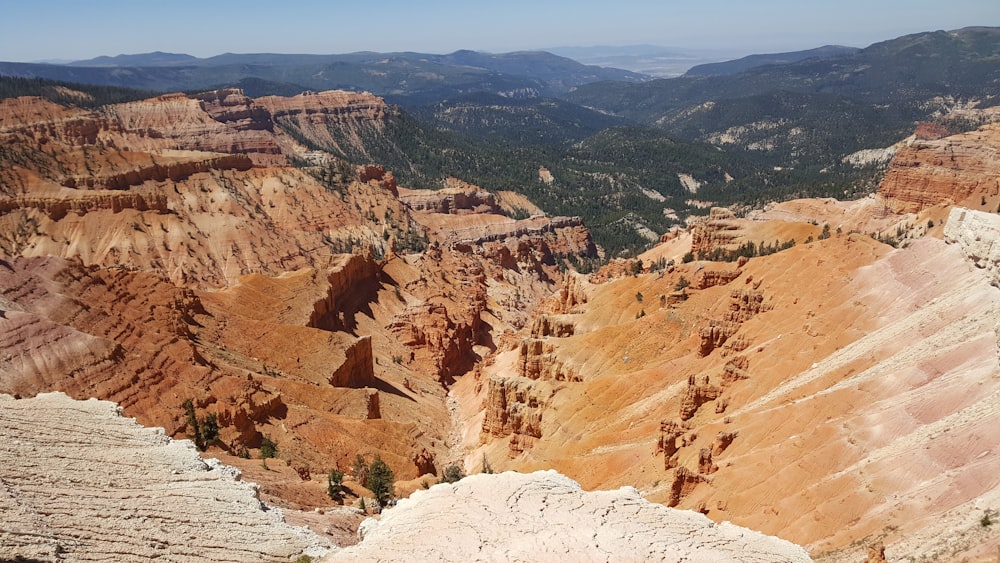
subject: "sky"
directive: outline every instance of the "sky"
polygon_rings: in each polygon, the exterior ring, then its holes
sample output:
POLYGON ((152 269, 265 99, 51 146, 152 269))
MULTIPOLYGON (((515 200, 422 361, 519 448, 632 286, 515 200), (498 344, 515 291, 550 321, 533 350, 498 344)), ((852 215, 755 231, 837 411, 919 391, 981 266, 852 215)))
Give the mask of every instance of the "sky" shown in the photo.
POLYGON ((681 2, 670 0, 460 0, 419 1, 413 0, 302 0, 293 3, 272 1, 177 0, 0 0, 0 61, 80 60, 98 56, 163 51, 205 57, 223 53, 298 53, 331 54, 361 51, 407 51, 446 53, 461 49, 502 52, 572 46, 648 44, 688 49, 715 49, 749 54, 811 48, 830 43, 860 47, 909 33, 974 26, 1000 26, 1000 0, 692 0, 681 2))

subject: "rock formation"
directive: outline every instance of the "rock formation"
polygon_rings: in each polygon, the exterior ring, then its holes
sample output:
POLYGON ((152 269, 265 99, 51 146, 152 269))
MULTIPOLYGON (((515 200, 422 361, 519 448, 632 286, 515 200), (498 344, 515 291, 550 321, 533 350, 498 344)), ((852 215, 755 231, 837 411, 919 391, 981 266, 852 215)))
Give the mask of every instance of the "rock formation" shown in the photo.
POLYGON ((511 456, 522 452, 526 444, 531 445, 531 440, 542 437, 541 425, 544 409, 551 394, 551 388, 543 383, 536 383, 523 378, 490 378, 485 404, 486 410, 482 428, 484 434, 499 437, 511 436, 510 445, 511 456))
POLYGON ((992 276, 994 285, 1000 285, 1000 216, 995 214, 977 211, 959 207, 954 207, 950 212, 944 230, 945 240, 950 243, 957 243, 965 257, 978 267, 986 270, 992 276))
POLYGON ((1000 166, 1000 124, 990 123, 976 130, 931 140, 916 140, 911 145, 900 150, 893 159, 879 188, 879 193, 886 201, 889 208, 896 213, 915 213, 936 205, 960 205, 972 208, 995 211, 1000 200, 1000 181, 995 172, 1000 166))
POLYGON ((402 193, 400 199, 414 211, 447 214, 478 213, 501 213, 497 198, 494 194, 470 184, 466 184, 459 186, 446 188, 434 191, 424 190, 407 190, 402 193))
POLYGON ((736 216, 727 208, 712 208, 706 218, 693 221, 690 227, 692 238, 691 251, 695 257, 710 255, 714 250, 729 247, 737 237, 739 226, 734 220, 736 216))
POLYGON ((325 541, 307 530, 285 524, 280 510, 265 505, 257 498, 256 486, 240 480, 240 472, 215 460, 202 461, 190 441, 173 441, 158 428, 146 429, 121 415, 121 410, 113 403, 93 400, 75 401, 58 392, 20 400, 0 394, 0 450, 5 461, 0 467, 0 507, 4 523, 0 528, 0 560, 62 561, 89 561, 139 559, 165 559, 175 561, 288 561, 305 552, 317 556, 329 550, 325 541))
POLYGON ((695 381, 695 376, 690 376, 687 388, 681 402, 679 414, 681 420, 687 420, 693 417, 700 407, 707 402, 717 400, 723 391, 718 387, 710 384, 707 376, 704 377, 700 383, 695 381))
POLYGON ((663 453, 664 457, 664 469, 668 470, 677 467, 678 460, 676 455, 679 450, 677 443, 685 431, 682 425, 674 421, 661 421, 660 426, 660 436, 657 445, 656 454, 663 453))
POLYGON ((378 133, 395 110, 371 94, 336 92, 250 99, 238 90, 226 89, 193 95, 173 94, 91 110, 65 107, 33 97, 0 101, 0 297, 3 301, 0 392, 28 395, 57 388, 79 398, 94 396, 119 401, 127 413, 179 437, 189 432, 182 404, 190 398, 199 416, 215 415, 221 427, 215 448, 235 454, 258 448, 265 436, 279 443, 282 456, 299 467, 347 467, 356 454, 379 455, 405 480, 447 455, 449 427, 445 388, 496 347, 494 338, 528 321, 527 309, 554 289, 562 260, 597 251, 579 219, 547 219, 540 211, 520 222, 500 214, 512 206, 539 211, 522 196, 492 194, 473 186, 458 187, 448 206, 462 211, 457 216, 414 210, 402 200, 393 173, 374 163, 355 167, 302 143, 365 159, 362 138, 378 133))
MULTIPOLYGON (((872 536, 884 538, 887 560, 925 555, 953 559, 991 545, 973 516, 996 505, 998 491, 992 480, 973 477, 984 467, 997 467, 991 444, 998 436, 984 431, 998 415, 994 407, 998 366, 995 326, 1000 321, 999 296, 989 273, 974 267, 965 254, 987 267, 995 233, 991 218, 956 211, 945 228, 950 244, 926 235, 897 250, 861 234, 841 234, 747 261, 728 284, 688 289, 686 301, 651 309, 650 297, 669 294, 681 276, 694 281, 699 271, 726 268, 709 264, 677 264, 672 271, 614 277, 587 288, 587 301, 574 307, 572 336, 543 338, 553 357, 578 367, 581 382, 559 386, 539 420, 541 436, 505 467, 556 466, 590 488, 637 484, 649 499, 705 512, 716 521, 728 520, 789 538, 837 561, 858 561, 872 536)), ((495 364, 482 367, 484 379, 515 372, 517 353, 497 354, 495 364)), ((470 451, 492 454, 509 448, 509 438, 484 433, 470 451)), ((547 331, 544 320, 521 331, 520 338, 547 331)), ((782 223, 783 241, 801 227, 782 223)), ((807 214, 801 229, 816 228, 807 214)), ((487 418, 495 404, 485 401, 487 418)))
MULTIPOLYGON (((93 110, 64 107, 35 98, 0 101, 0 391, 25 396, 54 389, 119 401, 127 414, 179 438, 191 431, 182 405, 190 398, 198 416, 215 415, 221 429, 211 453, 248 454, 267 438, 279 443, 283 463, 295 480, 349 465, 356 454, 380 455, 405 482, 456 461, 471 469, 487 458, 500 469, 557 467, 590 489, 635 485, 652 501, 684 507, 794 540, 819 555, 858 561, 874 537, 884 540, 886 558, 960 559, 990 545, 979 519, 1000 508, 999 465, 997 335, 1000 307, 996 276, 997 207, 996 123, 956 135, 926 127, 893 161, 879 195, 848 203, 828 199, 781 202, 741 218, 719 208, 652 254, 612 262, 588 279, 562 269, 599 253, 579 219, 547 216, 524 199, 452 181, 442 193, 415 192, 398 186, 392 173, 377 165, 352 166, 306 144, 368 161, 362 139, 378 134, 396 110, 371 95, 339 92, 254 100, 233 89, 192 96, 175 94, 93 110), (683 263, 687 241, 703 260, 748 243, 782 251, 731 264, 683 263), (907 235, 893 248, 867 235, 894 231, 907 235), (953 211, 943 230, 937 226, 954 201, 970 209, 953 211), (674 260, 673 267, 651 271, 660 258, 674 260)), ((291 489, 261 469, 261 495, 279 499, 291 489)), ((60 539, 46 538, 24 557, 45 557, 60 539)), ((589 548, 600 534, 571 542, 589 548)), ((439 490, 454 497, 461 484, 439 490)), ((233 460, 257 471, 260 463, 233 460)))
POLYGON ((414 494, 383 514, 379 520, 365 520, 359 532, 363 538, 359 544, 333 553, 323 560, 329 562, 409 559, 418 553, 420 558, 447 561, 544 560, 603 561, 742 561, 757 562, 786 561, 812 561, 803 549, 781 539, 765 536, 728 523, 716 524, 695 512, 674 510, 645 501, 634 488, 624 487, 615 491, 584 492, 577 483, 553 471, 524 474, 471 475, 454 484, 440 484, 414 494))

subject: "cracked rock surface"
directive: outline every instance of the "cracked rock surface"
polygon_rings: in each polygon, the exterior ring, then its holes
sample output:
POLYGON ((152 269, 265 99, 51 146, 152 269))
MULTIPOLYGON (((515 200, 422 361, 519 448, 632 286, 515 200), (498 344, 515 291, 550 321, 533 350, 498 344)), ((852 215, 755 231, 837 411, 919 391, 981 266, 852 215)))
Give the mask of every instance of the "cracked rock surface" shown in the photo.
POLYGON ((281 511, 264 505, 257 498, 255 485, 239 481, 239 472, 214 460, 202 461, 190 441, 174 441, 164 435, 162 429, 141 427, 132 419, 122 417, 120 408, 112 402, 94 400, 76 401, 61 393, 48 393, 26 400, 0 394, 0 517, 0 560, 74 561, 291 561, 304 552, 323 554, 322 540, 310 532, 284 523, 281 511))
POLYGON ((325 561, 397 561, 418 559, 430 561, 590 561, 781 562, 812 561, 804 549, 794 544, 728 523, 716 524, 700 513, 672 509, 644 500, 633 487, 610 491, 584 492, 576 482, 552 470, 528 474, 509 472, 495 475, 475 474, 453 484, 440 484, 414 494, 383 513, 380 520, 368 519, 361 526, 362 543, 331 554, 325 561))

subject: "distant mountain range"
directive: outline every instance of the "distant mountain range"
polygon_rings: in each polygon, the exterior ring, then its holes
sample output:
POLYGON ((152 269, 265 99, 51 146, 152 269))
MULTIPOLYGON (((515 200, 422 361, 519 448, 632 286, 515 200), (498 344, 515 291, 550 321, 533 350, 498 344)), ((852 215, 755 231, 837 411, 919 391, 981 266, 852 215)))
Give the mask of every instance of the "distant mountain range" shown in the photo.
POLYGON ((601 81, 642 82, 652 77, 624 70, 587 65, 546 52, 520 52, 493 54, 470 51, 457 51, 446 55, 414 53, 385 53, 363 52, 339 55, 279 54, 224 54, 203 59, 188 55, 159 52, 98 58, 59 65, 0 62, 0 75, 46 79, 96 85, 107 85, 154 91, 182 91, 203 90, 235 85, 246 79, 254 79, 257 86, 268 84, 283 93, 336 89, 373 92, 392 102, 410 106, 434 102, 476 92, 487 92, 509 97, 557 96, 583 84, 601 81))
POLYGON ((69 62, 65 66, 90 67, 134 67, 169 66, 195 63, 202 60, 190 55, 161 52, 160 51, 141 54, 122 54, 115 56, 102 56, 91 59, 69 62))
POLYGON ((828 45, 822 47, 806 50, 772 54, 756 54, 730 61, 697 65, 687 71, 684 76, 718 76, 736 74, 755 68, 770 65, 788 64, 808 59, 823 59, 855 54, 862 49, 852 47, 828 45))
POLYGON ((830 56, 812 57, 789 63, 766 64, 788 56, 801 56, 810 52, 751 57, 691 72, 682 77, 657 80, 640 84, 606 83, 582 85, 564 97, 568 101, 646 125, 657 127, 677 138, 717 143, 746 148, 785 167, 822 162, 825 167, 852 150, 885 146, 905 136, 916 123, 960 100, 975 99, 986 106, 1000 102, 1000 28, 977 27, 908 35, 837 55, 837 49, 818 50, 830 56))

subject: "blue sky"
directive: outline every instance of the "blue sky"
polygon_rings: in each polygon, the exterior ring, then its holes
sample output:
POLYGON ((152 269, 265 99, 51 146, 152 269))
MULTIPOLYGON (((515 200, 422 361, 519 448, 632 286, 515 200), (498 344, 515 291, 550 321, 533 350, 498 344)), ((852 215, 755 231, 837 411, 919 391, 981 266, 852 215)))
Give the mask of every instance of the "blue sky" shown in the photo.
POLYGON ((1000 26, 1000 0, 710 0, 679 2, 668 0, 562 1, 491 0, 433 1, 374 0, 277 2, 202 0, 123 1, 81 0, 0 0, 0 61, 33 61, 47 59, 84 59, 96 56, 156 51, 179 52, 205 57, 225 52, 342 53, 357 51, 412 51, 444 53, 463 48, 495 52, 565 46, 650 44, 695 49, 715 48, 748 53, 809 48, 826 44, 864 45, 912 32, 980 25, 1000 26))

